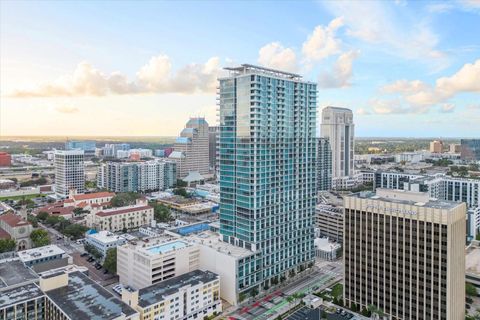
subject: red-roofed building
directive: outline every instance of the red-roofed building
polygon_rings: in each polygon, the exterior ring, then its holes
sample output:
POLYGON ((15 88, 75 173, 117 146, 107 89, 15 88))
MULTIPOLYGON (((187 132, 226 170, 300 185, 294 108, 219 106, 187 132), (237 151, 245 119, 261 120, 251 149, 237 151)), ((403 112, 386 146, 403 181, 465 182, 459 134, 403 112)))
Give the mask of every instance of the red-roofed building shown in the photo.
POLYGON ((16 240, 17 244, 17 250, 23 250, 31 248, 31 244, 30 235, 33 229, 32 225, 27 221, 23 219, 19 216, 12 213, 7 213, 0 216, 0 233, 4 238, 8 234, 11 238, 16 240))
POLYGON ((85 202, 85 203, 90 205, 95 204, 102 204, 109 203, 111 199, 115 196, 115 193, 107 192, 95 192, 97 193, 81 194, 71 194, 68 199, 64 201, 66 207, 67 206, 72 206, 77 207, 80 203, 85 202))
POLYGON ((143 199, 138 199, 135 205, 102 210, 98 212, 93 212, 86 217, 87 227, 99 230, 105 230, 113 232, 120 231, 124 229, 135 229, 141 226, 148 225, 154 218, 154 211, 153 207, 149 206, 147 201, 143 199))

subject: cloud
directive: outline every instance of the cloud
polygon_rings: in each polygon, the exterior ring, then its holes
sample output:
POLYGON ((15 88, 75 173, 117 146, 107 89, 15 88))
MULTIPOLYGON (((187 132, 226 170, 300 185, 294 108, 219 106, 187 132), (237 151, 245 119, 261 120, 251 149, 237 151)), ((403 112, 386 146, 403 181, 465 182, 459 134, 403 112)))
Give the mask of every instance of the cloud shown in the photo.
POLYGON ((455 105, 451 103, 446 103, 441 106, 440 112, 445 113, 452 113, 454 111, 455 107, 455 105))
POLYGON ((277 42, 272 42, 264 46, 259 50, 258 63, 263 66, 280 70, 294 72, 298 70, 297 60, 295 51, 291 48, 285 48, 281 43, 277 42))
POLYGON ((217 77, 220 67, 220 60, 216 57, 210 58, 205 64, 189 64, 173 73, 170 58, 164 54, 151 58, 149 62, 138 70, 135 81, 129 81, 127 77, 118 71, 108 74, 103 73, 87 62, 79 63, 72 74, 63 76, 52 82, 40 86, 32 90, 18 90, 12 93, 11 97, 20 98, 43 97, 72 96, 104 96, 112 94, 171 93, 178 93, 189 94, 197 92, 204 92, 213 93, 216 86, 217 77))
POLYGON ((359 56, 359 50, 353 50, 348 52, 347 52, 340 55, 334 65, 331 71, 327 73, 321 73, 318 79, 318 83, 320 87, 329 88, 339 88, 348 87, 352 84, 350 82, 353 72, 353 60, 359 56))
POLYGON ((364 108, 358 108, 356 111, 357 114, 360 115, 370 115, 371 113, 371 112, 364 108))
POLYGON ((77 107, 66 105, 55 106, 55 111, 60 112, 58 113, 71 114, 78 113, 79 111, 79 109, 77 107))
POLYGON ((333 20, 325 27, 320 25, 315 28, 313 32, 309 35, 307 40, 303 44, 302 48, 302 52, 304 57, 307 61, 318 61, 341 52, 341 40, 335 37, 335 34, 338 29, 344 25, 343 17, 338 17, 333 20))
POLYGON ((434 86, 425 83, 419 80, 410 81, 404 80, 399 80, 382 88, 385 93, 400 94, 409 103, 418 106, 430 106, 444 102, 458 94, 464 92, 480 92, 480 59, 472 63, 468 63, 450 77, 442 77, 437 79, 434 86))
POLYGON ((345 25, 347 29, 347 34, 368 43, 382 48, 390 54, 400 56, 405 58, 422 60, 429 59, 428 61, 444 67, 446 63, 446 55, 437 49, 438 37, 431 29, 427 22, 413 15, 410 20, 406 20, 398 14, 398 9, 393 6, 387 1, 327 1, 322 2, 326 9, 336 16, 342 16, 345 25))

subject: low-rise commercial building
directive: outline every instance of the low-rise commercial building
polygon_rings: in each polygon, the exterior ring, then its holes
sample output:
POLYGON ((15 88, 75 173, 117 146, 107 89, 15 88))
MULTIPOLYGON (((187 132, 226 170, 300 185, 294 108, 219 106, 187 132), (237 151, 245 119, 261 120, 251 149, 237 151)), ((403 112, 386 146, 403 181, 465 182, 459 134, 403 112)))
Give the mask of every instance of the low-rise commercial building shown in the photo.
POLYGON ((59 247, 55 245, 49 245, 41 247, 35 248, 18 252, 18 257, 26 266, 31 268, 38 273, 66 266, 72 263, 72 257, 66 254, 64 250, 59 247))
POLYGON ((122 300, 130 306, 138 311, 140 315, 140 320, 160 319, 164 320, 185 319, 203 319, 218 314, 222 311, 222 306, 220 298, 220 281, 219 276, 209 271, 195 270, 150 286, 137 290, 126 288, 122 291, 122 300))
POLYGON ((101 253, 103 257, 105 257, 109 249, 113 249, 126 243, 128 241, 122 236, 113 234, 109 231, 103 230, 96 233, 91 233, 87 234, 85 238, 85 242, 93 247, 101 253))

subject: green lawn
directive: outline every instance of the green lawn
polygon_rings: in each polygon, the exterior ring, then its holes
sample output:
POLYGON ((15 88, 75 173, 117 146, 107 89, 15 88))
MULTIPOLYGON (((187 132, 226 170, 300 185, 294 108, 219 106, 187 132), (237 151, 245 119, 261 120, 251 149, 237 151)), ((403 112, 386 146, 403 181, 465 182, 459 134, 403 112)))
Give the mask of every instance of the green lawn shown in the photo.
POLYGON ((0 197, 0 201, 11 200, 20 200, 25 198, 26 199, 31 199, 40 197, 44 197, 47 195, 41 194, 33 194, 29 195, 24 195, 14 196, 0 197))

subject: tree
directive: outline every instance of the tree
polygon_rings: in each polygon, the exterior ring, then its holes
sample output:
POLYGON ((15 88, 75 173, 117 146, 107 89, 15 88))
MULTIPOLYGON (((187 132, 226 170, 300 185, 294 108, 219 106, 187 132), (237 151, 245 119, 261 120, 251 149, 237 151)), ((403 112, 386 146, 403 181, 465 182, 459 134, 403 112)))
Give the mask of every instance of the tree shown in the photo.
POLYGON ((30 239, 32 240, 34 247, 40 247, 45 246, 50 244, 50 239, 47 231, 42 229, 35 229, 37 230, 33 230, 30 235, 30 239))
POLYGON ((251 298, 252 297, 254 297, 258 295, 258 290, 255 286, 255 288, 252 288, 250 291, 251 298))
POLYGON ((85 251, 89 253, 92 256, 97 259, 101 258, 102 256, 102 254, 93 246, 88 243, 85 243, 84 246, 85 251))
POLYGON ((183 188, 178 188, 174 189, 173 193, 176 195, 182 196, 184 197, 188 197, 188 194, 185 188, 181 187, 183 188))
POLYGON ((35 229, 36 228, 38 227, 38 221, 37 217, 34 216, 30 214, 28 214, 27 219, 27 221, 29 221, 35 229))
POLYGON ((0 253, 14 251, 16 247, 16 241, 13 239, 0 239, 0 253))
POLYGON ((477 290, 475 286, 470 283, 466 283, 465 286, 466 294, 469 296, 476 296, 477 294, 477 290))
POLYGON ((478 234, 477 232, 476 239, 478 241, 480 241, 480 231, 478 234))
POLYGON ((170 209, 166 206, 162 204, 157 203, 153 201, 148 204, 154 208, 154 219, 158 222, 168 222, 172 219, 170 209))
POLYGON ((132 192, 128 192, 126 193, 119 193, 111 199, 110 203, 112 207, 121 207, 135 204, 136 200, 141 196, 137 193, 132 192))
POLYGON ((113 274, 116 274, 117 266, 117 250, 116 248, 112 248, 107 251, 103 266, 107 271, 113 274))
POLYGON ((181 188, 181 187, 185 187, 187 186, 187 182, 184 181, 180 179, 178 179, 176 185, 176 187, 181 188))
POLYGON ((83 237, 85 233, 88 229, 86 226, 84 226, 77 224, 70 224, 64 228, 62 233, 74 239, 78 239, 83 237))

